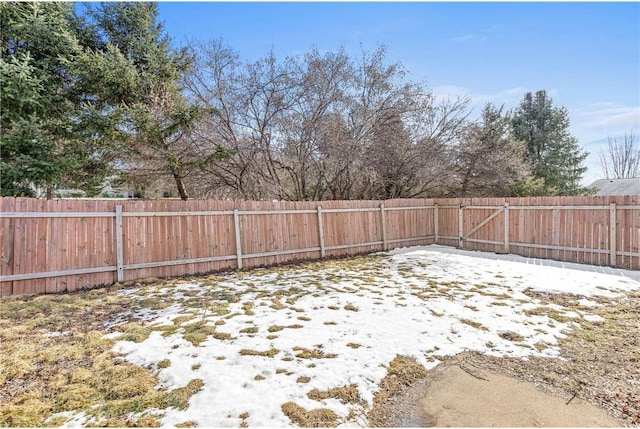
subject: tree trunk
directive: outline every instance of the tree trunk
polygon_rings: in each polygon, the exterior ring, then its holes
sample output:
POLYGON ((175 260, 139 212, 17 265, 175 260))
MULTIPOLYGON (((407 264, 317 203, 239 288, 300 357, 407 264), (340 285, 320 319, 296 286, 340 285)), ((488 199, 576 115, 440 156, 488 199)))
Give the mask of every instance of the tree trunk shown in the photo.
POLYGON ((174 172, 173 176, 175 180, 180 197, 183 201, 187 201, 189 197, 184 185, 182 178, 178 173, 174 172))

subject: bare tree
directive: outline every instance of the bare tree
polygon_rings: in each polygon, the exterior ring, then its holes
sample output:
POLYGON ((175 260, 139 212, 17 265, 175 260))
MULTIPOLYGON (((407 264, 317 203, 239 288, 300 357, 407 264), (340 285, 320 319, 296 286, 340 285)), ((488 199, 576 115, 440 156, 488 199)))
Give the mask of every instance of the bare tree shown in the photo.
POLYGON ((526 148, 525 143, 514 139, 510 132, 510 117, 502 115, 502 108, 497 108, 489 103, 484 108, 480 119, 477 123, 471 124, 466 131, 463 139, 456 149, 456 157, 454 171, 458 182, 453 189, 454 195, 462 197, 471 196, 477 197, 488 196, 512 196, 515 188, 531 178, 530 166, 525 159, 526 148))
POLYGON ((218 113, 205 118, 194 132, 202 140, 201 147, 223 146, 230 154, 229 158, 206 164, 206 175, 194 176, 197 182, 189 186, 202 196, 259 199, 309 200, 411 197, 443 194, 452 175, 446 171, 451 165, 451 148, 456 145, 466 124, 468 100, 463 98, 438 104, 425 85, 407 81, 405 69, 398 63, 389 64, 383 46, 356 59, 348 56, 343 49, 326 53, 313 49, 302 56, 278 60, 271 53, 255 62, 245 63, 228 47, 218 41, 199 46, 197 54, 198 62, 185 81, 191 100, 218 113))
POLYGON ((640 146, 635 138, 633 131, 629 133, 625 133, 621 140, 617 137, 609 137, 607 150, 601 150, 600 159, 603 172, 607 179, 618 178, 631 178, 640 177, 640 146))

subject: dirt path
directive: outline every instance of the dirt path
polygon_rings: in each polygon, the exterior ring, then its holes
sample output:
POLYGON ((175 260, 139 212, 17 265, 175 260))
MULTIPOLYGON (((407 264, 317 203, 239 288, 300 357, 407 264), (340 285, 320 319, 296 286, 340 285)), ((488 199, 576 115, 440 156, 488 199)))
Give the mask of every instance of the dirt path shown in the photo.
POLYGON ((461 354, 431 370, 428 376, 404 388, 400 394, 388 398, 382 412, 385 418, 385 426, 404 427, 622 427, 621 422, 612 417, 604 410, 578 397, 565 397, 557 392, 543 391, 533 383, 474 366, 472 361, 461 354))
POLYGON ((457 365, 449 365, 435 372, 434 377, 425 384, 414 386, 410 396, 421 396, 413 410, 412 417, 403 422, 404 426, 447 427, 617 427, 621 424, 608 415, 605 411, 575 397, 567 405, 567 399, 545 393, 535 388, 531 383, 523 382, 507 376, 467 368, 457 365))

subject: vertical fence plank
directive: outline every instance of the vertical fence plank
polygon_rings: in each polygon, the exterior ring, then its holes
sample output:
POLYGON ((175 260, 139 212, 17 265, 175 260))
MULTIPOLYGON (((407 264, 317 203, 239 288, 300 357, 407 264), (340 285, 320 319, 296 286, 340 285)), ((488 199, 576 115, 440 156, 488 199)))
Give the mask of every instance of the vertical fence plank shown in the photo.
POLYGON ((463 235, 463 205, 459 203, 458 208, 458 236, 459 246, 460 248, 464 248, 463 235))
POLYGON ((610 234, 609 243, 610 259, 609 264, 614 267, 616 266, 616 244, 617 233, 616 229, 617 225, 617 221, 616 204, 611 202, 609 211, 610 217, 609 215, 610 234))
POLYGON ((509 239, 510 230, 509 207, 509 203, 505 203, 504 208, 504 252, 508 254, 510 252, 509 239))
POLYGON ((122 213, 123 205, 117 205, 116 208, 115 224, 116 246, 116 255, 117 277, 117 282, 124 282, 124 269, 123 240, 123 220, 122 213))
POLYGON ((325 258, 326 256, 325 244, 324 237, 323 216, 322 211, 322 207, 318 205, 317 209, 318 229, 319 238, 320 252, 321 258, 325 258))
POLYGON ((384 203, 380 203, 380 212, 381 232, 383 245, 383 249, 384 251, 388 250, 387 242, 386 225, 385 210, 384 203))
POLYGON ((241 238, 240 223, 238 209, 234 209, 234 223, 235 237, 236 245, 237 265, 238 269, 243 269, 242 253, 241 238))
POLYGON ((434 210, 434 233, 435 237, 434 242, 436 244, 440 244, 438 243, 439 235, 439 207, 437 203, 435 203, 434 210))
MULTIPOLYGON (((15 218, 8 218, 0 220, 0 224, 3 230, 3 234, 0 234, 0 239, 2 255, 0 273, 4 275, 10 275, 14 274, 14 250, 15 228, 15 218)), ((3 198, 0 198, 0 207, 3 212, 10 212, 15 211, 15 198, 11 197, 7 197, 3 198)), ((13 286, 15 282, 11 281, 0 283, 0 297, 9 296, 14 294, 13 286)))

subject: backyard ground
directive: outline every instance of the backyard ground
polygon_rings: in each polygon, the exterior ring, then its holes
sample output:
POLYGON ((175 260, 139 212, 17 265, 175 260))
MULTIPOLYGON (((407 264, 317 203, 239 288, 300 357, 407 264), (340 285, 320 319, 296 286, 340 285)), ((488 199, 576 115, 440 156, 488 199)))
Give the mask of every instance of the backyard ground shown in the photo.
POLYGON ((497 375, 525 381, 565 402, 597 405, 623 426, 640 426, 640 283, 636 272, 619 271, 618 275, 532 264, 524 258, 488 259, 476 253, 431 246, 408 248, 370 256, 167 281, 153 279, 73 294, 0 300, 0 426, 176 426, 180 427, 313 426, 373 426, 432 425, 445 418, 428 400, 443 373, 456 366, 473 379, 487 381, 497 375))

